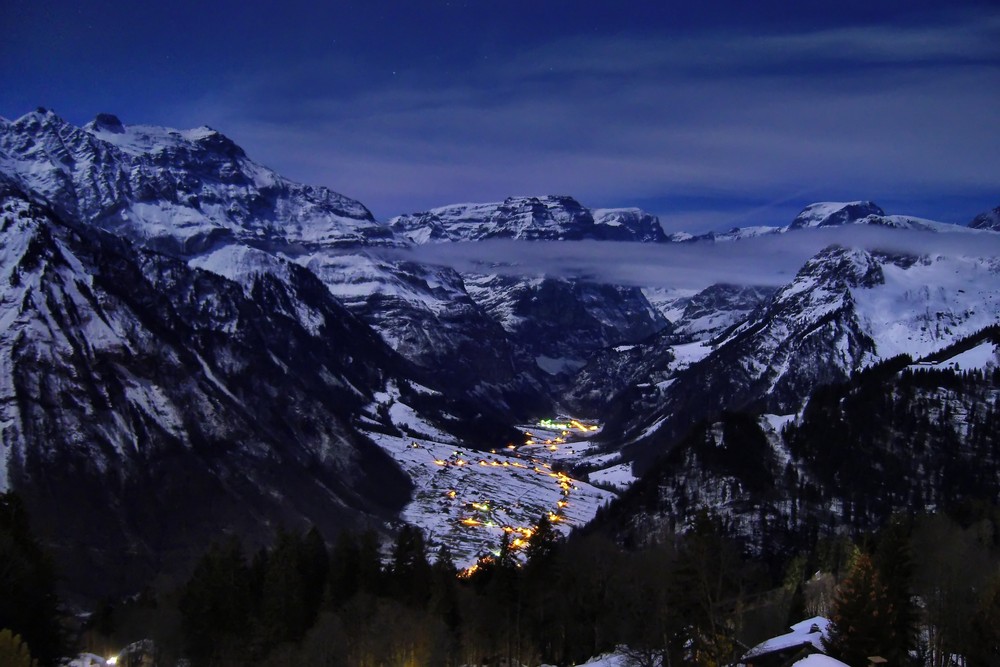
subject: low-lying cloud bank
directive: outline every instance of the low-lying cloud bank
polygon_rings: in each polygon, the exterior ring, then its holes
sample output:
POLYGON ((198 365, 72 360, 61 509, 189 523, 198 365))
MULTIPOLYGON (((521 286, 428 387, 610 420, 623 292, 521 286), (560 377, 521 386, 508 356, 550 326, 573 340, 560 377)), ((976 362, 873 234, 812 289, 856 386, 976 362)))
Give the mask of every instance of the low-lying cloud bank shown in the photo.
POLYGON ((838 228, 803 230, 730 242, 706 242, 662 244, 587 241, 569 242, 537 242, 504 240, 421 245, 404 251, 390 251, 387 257, 449 267, 463 273, 497 273, 516 276, 541 276, 583 279, 595 282, 633 286, 691 289, 701 289, 717 282, 776 286, 788 283, 808 259, 831 244, 912 255, 941 255, 997 258, 1000 271, 1000 234, 985 232, 939 233, 860 226, 838 228))

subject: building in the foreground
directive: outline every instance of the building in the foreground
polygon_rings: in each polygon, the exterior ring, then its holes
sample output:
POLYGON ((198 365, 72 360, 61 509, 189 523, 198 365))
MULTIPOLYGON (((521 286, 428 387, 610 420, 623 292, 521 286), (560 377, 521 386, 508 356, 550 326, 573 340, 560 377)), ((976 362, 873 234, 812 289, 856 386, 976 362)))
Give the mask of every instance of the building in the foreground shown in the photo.
POLYGON ((766 640, 749 650, 738 663, 746 667, 783 667, 794 664, 798 667, 831 667, 844 664, 824 655, 820 657, 832 662, 815 661, 811 662, 804 659, 816 654, 822 654, 824 650, 822 641, 828 630, 829 620, 820 615, 797 623, 791 627, 791 632, 766 640))

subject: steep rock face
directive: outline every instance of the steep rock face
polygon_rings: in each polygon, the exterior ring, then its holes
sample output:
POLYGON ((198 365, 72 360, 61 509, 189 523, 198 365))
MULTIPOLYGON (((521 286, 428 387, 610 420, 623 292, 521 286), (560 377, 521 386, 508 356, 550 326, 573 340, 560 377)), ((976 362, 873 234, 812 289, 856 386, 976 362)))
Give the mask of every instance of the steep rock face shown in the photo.
POLYGON ((142 242, 150 247, 185 256, 195 255, 231 239, 254 246, 305 247, 377 244, 391 242, 391 235, 362 204, 329 190, 296 184, 249 160, 241 148, 219 132, 206 127, 182 131, 142 126, 126 126, 112 116, 103 115, 83 128, 74 127, 50 111, 38 110, 0 127, 0 167, 24 189, 40 194, 63 217, 83 221, 142 242))
POLYGON ((562 397, 562 402, 580 414, 605 416, 609 406, 622 405, 624 401, 619 402, 620 395, 630 390, 645 389, 668 382, 675 369, 677 359, 672 343, 675 338, 669 325, 658 333, 637 343, 612 346, 599 351, 573 377, 562 397))
POLYGON ((773 296, 775 289, 770 287, 723 284, 715 284, 696 294, 685 301, 683 310, 674 322, 674 333, 678 339, 690 342, 709 340, 743 321, 773 296))
POLYGON ((850 203, 827 202, 812 203, 800 212, 789 226, 790 230, 818 227, 836 226, 855 223, 860 220, 869 216, 885 216, 885 212, 872 201, 859 201, 850 203))
POLYGON ((317 255, 310 256, 306 264, 350 310, 379 332, 391 347, 423 370, 437 386, 445 387, 447 393, 472 397, 488 412, 522 419, 536 409, 544 410, 550 403, 546 390, 531 371, 534 363, 509 338, 508 333, 471 297, 461 276, 451 269, 400 261, 389 261, 365 255, 317 255))
POLYGON ((402 364, 372 331, 343 309, 310 274, 296 272, 287 284, 261 275, 247 294, 240 285, 160 255, 143 252, 100 231, 64 225, 55 214, 33 203, 9 181, 0 182, 0 280, 5 284, 0 309, 0 420, 3 424, 2 485, 22 494, 78 594, 131 590, 155 573, 178 572, 225 528, 253 541, 269 539, 275 526, 314 523, 330 535, 340 528, 391 515, 408 497, 409 482, 388 457, 351 428, 351 417, 402 364), (310 308, 311 332, 286 312, 288 304, 310 308))
POLYGON ((693 295, 663 300, 658 309, 670 324, 651 336, 634 343, 615 345, 598 351, 574 377, 562 400, 583 414, 603 414, 618 401, 618 397, 632 389, 644 395, 656 394, 670 385, 678 373, 710 352, 710 341, 745 320, 764 304, 774 293, 773 288, 716 284, 693 295))
POLYGON ((648 302, 639 289, 544 278, 529 280, 503 276, 477 276, 467 278, 466 284, 470 294, 505 330, 515 345, 524 350, 543 372, 553 376, 570 373, 582 367, 595 352, 609 346, 637 342, 669 325, 648 302))
POLYGON ((969 227, 975 229, 995 231, 1000 231, 1000 206, 978 215, 969 223, 969 227))
POLYGON ((562 196, 541 197, 511 197, 500 203, 472 204, 458 204, 439 208, 426 212, 400 216, 390 220, 389 225, 394 232, 414 243, 469 241, 492 239, 541 240, 575 240, 662 241, 666 239, 657 218, 638 209, 601 209, 593 211, 584 207, 573 198, 562 196))

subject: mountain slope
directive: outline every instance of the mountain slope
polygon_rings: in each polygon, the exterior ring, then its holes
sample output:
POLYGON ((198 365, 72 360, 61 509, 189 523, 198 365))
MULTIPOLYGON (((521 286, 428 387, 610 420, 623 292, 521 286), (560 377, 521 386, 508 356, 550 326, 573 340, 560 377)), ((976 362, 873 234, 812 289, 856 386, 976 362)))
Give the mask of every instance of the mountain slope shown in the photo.
POLYGON ((812 393, 802 414, 796 418, 726 413, 698 424, 617 502, 599 523, 628 542, 645 543, 688 526, 700 513, 710 512, 720 517, 731 531, 756 552, 792 553, 818 534, 831 534, 846 529, 869 531, 881 526, 895 513, 954 511, 971 504, 1000 502, 1000 440, 997 428, 999 383, 996 326, 964 339, 950 351, 935 353, 938 364, 913 364, 903 356, 852 376, 850 381, 821 387, 812 393), (951 362, 974 350, 985 350, 979 366, 957 370, 951 362))
POLYGON ((261 275, 247 295, 240 285, 163 256, 142 251, 102 232, 65 224, 53 213, 33 203, 11 183, 0 183, 3 247, 0 278, 6 285, 0 311, 0 384, 3 432, 3 485, 23 495, 72 582, 83 588, 130 590, 156 572, 175 571, 225 528, 254 541, 267 540, 276 525, 314 522, 328 532, 393 514, 408 497, 408 480, 379 448, 356 434, 349 420, 384 384, 387 374, 402 373, 405 366, 372 332, 337 304, 311 275, 298 271, 287 284, 261 275), (282 311, 287 303, 310 304, 315 333, 282 311), (124 552, 136 571, 120 569, 124 552))
POLYGON ((842 381, 855 370, 902 353, 920 356, 995 322, 1000 304, 1000 265, 995 258, 901 255, 831 246, 808 262, 792 282, 777 292, 766 305, 724 337, 714 342, 703 358, 676 374, 671 383, 653 394, 637 389, 623 396, 615 414, 633 455, 648 463, 698 419, 724 409, 750 409, 784 414, 798 410, 808 393, 821 384, 842 381))
POLYGON ((24 189, 40 194, 61 216, 80 220, 177 255, 197 254, 221 241, 236 240, 252 246, 307 247, 379 243, 392 238, 362 204, 326 189, 296 184, 249 160, 243 151, 227 137, 207 127, 181 131, 142 126, 125 126, 113 116, 102 115, 83 128, 76 128, 49 111, 40 109, 0 127, 0 167, 24 189))
POLYGON ((588 209, 571 197, 561 196, 540 197, 510 197, 503 202, 478 204, 459 204, 437 208, 427 212, 395 217, 388 223, 395 233, 417 244, 439 242, 476 241, 491 239, 540 240, 599 240, 653 242, 665 241, 666 237, 656 217, 637 209, 588 209))

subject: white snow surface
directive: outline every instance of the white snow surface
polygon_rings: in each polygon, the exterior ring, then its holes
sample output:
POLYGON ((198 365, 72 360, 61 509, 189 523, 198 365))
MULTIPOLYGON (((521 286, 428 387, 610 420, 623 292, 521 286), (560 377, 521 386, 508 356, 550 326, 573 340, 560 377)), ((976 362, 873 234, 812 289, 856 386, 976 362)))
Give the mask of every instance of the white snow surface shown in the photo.
POLYGON ((818 650, 824 651, 822 640, 827 635, 830 621, 822 616, 817 616, 803 621, 791 626, 791 632, 769 639, 755 646, 743 656, 743 660, 770 653, 806 644, 810 644, 818 650))
POLYGON ((497 552, 506 527, 513 539, 522 539, 544 514, 555 518, 554 526, 564 533, 591 520, 599 508, 613 498, 614 494, 552 471, 549 464, 537 458, 502 448, 488 452, 472 450, 428 423, 401 400, 398 389, 392 386, 376 396, 369 412, 387 408, 391 421, 404 435, 396 436, 370 431, 368 436, 394 458, 413 481, 415 488, 412 501, 404 508, 400 518, 424 531, 431 554, 444 544, 458 567, 471 567, 481 555, 497 552))
POLYGON ((882 262, 884 284, 866 288, 851 288, 851 294, 856 305, 859 321, 875 342, 878 356, 883 359, 906 353, 915 358, 926 356, 956 339, 996 323, 1000 305, 1000 258, 950 257, 938 255, 922 258, 910 267, 882 262))
POLYGON ((936 369, 954 369, 963 371, 972 370, 982 370, 996 367, 1000 362, 1000 350, 993 342, 985 341, 969 350, 962 352, 935 364, 922 363, 914 364, 910 368, 921 369, 931 368, 936 369))
POLYGON ((851 667, 840 661, 827 655, 819 653, 815 653, 793 663, 793 667, 851 667))
POLYGON ((591 658, 587 662, 579 664, 579 667, 627 667, 631 664, 627 654, 620 652, 614 652, 591 658))
POLYGON ((107 659, 92 653, 82 653, 66 663, 66 667, 108 667, 107 659))
POLYGON ((622 490, 626 489, 639 479, 633 474, 631 463, 622 463, 600 470, 588 473, 588 481, 595 484, 610 485, 622 490))
POLYGON ((857 201, 852 202, 817 202, 809 205, 796 217, 802 227, 806 228, 819 226, 836 213, 849 206, 862 206, 871 202, 857 201))

